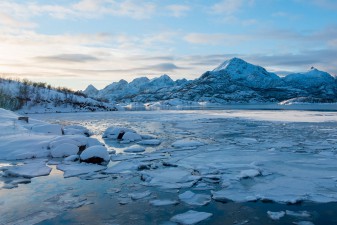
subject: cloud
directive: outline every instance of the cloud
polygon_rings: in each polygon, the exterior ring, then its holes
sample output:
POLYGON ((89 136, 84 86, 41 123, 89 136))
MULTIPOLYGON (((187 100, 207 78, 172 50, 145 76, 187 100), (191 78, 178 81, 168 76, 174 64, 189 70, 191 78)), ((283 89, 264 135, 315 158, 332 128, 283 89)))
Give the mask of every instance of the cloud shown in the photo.
MULTIPOLYGON (((326 9, 333 10, 337 10, 337 1, 335 0, 312 0, 308 1, 315 5, 326 9)), ((307 4, 307 1, 306 2, 307 4)))
POLYGON ((12 16, 11 17, 8 13, 2 12, 0 10, 0 26, 2 25, 7 27, 20 28, 33 28, 37 25, 33 23, 32 22, 28 22, 22 21, 17 19, 12 16))
POLYGON ((170 11, 172 16, 175 17, 179 18, 180 17, 185 16, 187 12, 191 10, 191 8, 190 7, 186 5, 181 5, 176 4, 172 5, 169 5, 165 7, 170 11))
POLYGON ((209 7, 209 12, 213 15, 217 16, 217 21, 229 24, 239 24, 245 26, 251 25, 257 23, 257 20, 253 18, 247 19, 241 19, 243 18, 237 15, 244 10, 243 9, 254 5, 255 1, 256 0, 221 0, 209 7))
POLYGON ((36 60, 46 62, 44 61, 51 62, 62 62, 60 63, 69 62, 80 63, 84 63, 92 61, 98 61, 99 59, 93 56, 84 54, 59 54, 61 55, 45 56, 41 56, 35 57, 36 60))
POLYGON ((244 0, 222 0, 215 4, 211 7, 212 11, 212 12, 222 14, 232 14, 236 12, 243 6, 244 2, 244 0))
POLYGON ((248 40, 250 39, 248 36, 244 35, 231 34, 219 33, 215 34, 199 33, 191 33, 184 36, 183 39, 188 42, 194 44, 200 44, 219 45, 228 45, 239 42, 248 40))
POLYGON ((109 16, 125 17, 135 19, 146 19, 151 17, 155 13, 156 5, 150 2, 141 2, 134 0, 122 0, 118 1, 112 0, 82 0, 75 3, 62 5, 58 4, 41 4, 31 1, 27 1, 24 3, 18 3, 7 0, 2 0, 0 3, 0 12, 10 14, 14 18, 24 18, 26 21, 40 15, 48 15, 57 19, 80 18, 94 18, 108 15, 109 16))
POLYGON ((180 67, 179 67, 172 63, 162 63, 160 64, 159 64, 147 67, 146 69, 152 69, 158 71, 164 72, 168 72, 179 69, 183 69, 180 67))

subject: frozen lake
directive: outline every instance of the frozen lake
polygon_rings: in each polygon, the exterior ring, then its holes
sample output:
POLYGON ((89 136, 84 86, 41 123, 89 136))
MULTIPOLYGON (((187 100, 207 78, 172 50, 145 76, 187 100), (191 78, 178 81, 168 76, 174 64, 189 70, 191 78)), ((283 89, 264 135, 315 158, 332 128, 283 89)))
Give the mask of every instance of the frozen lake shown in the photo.
MULTIPOLYGON (((247 110, 201 110, 179 111, 135 111, 96 113, 77 113, 30 115, 30 117, 54 123, 83 125, 93 132, 93 136, 104 142, 110 150, 118 154, 113 154, 107 170, 63 179, 63 172, 56 169, 56 164, 61 164, 62 160, 51 160, 47 163, 53 168, 50 176, 33 178, 30 183, 22 184, 12 189, 0 188, 0 224, 170 224, 174 224, 172 217, 190 210, 214 214, 198 224, 337 224, 337 113, 332 111, 276 110, 247 110), (115 126, 131 128, 143 135, 154 137, 161 141, 160 145, 126 144, 101 138, 104 131, 111 126, 115 126), (145 152, 136 154, 123 152, 134 145, 145 147, 145 152), (279 215, 279 220, 272 215, 279 215)), ((4 177, 0 182, 6 183, 4 177)))

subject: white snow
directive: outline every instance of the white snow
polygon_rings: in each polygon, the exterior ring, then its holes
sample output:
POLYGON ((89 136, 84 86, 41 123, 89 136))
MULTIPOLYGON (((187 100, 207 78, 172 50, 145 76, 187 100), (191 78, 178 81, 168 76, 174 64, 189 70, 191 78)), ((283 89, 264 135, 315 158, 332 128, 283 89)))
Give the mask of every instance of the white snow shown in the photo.
POLYGON ((110 156, 108 152, 106 147, 100 146, 93 146, 84 150, 80 155, 80 159, 83 160, 87 160, 94 157, 100 158, 104 160, 104 161, 108 161, 110 160, 110 156))
POLYGON ((200 177, 198 176, 192 175, 189 171, 179 168, 170 168, 166 169, 159 169, 152 171, 146 171, 142 172, 142 176, 147 179, 145 181, 147 185, 160 187, 166 189, 179 188, 186 187, 190 187, 200 179, 200 177))
POLYGON ((196 194, 190 191, 187 191, 179 195, 179 199, 184 202, 190 205, 201 206, 208 204, 211 200, 211 196, 206 194, 196 194))
POLYGON ((23 159, 36 158, 46 157, 51 153, 48 149, 49 142, 53 136, 49 135, 37 134, 39 135, 34 135, 27 133, 19 133, 16 135, 0 135, 0 159, 13 160, 23 159))
POLYGON ((134 132, 127 132, 123 135, 122 140, 125 144, 126 143, 138 141, 142 140, 141 136, 138 134, 134 132))
POLYGON ((124 152, 131 153, 135 153, 144 152, 145 150, 145 148, 137 145, 132 145, 134 146, 131 146, 124 150, 124 152))
POLYGON ((88 136, 92 133, 85 127, 80 125, 66 125, 68 126, 64 126, 63 129, 65 135, 83 135, 88 136))
POLYGON ((61 135, 62 135, 62 126, 57 124, 46 124, 42 125, 38 125, 34 126, 31 128, 33 132, 48 134, 61 135))
POLYGON ((64 159, 65 162, 69 161, 72 162, 79 160, 79 155, 71 155, 65 158, 64 159))
POLYGON ((114 127, 110 127, 105 130, 102 136, 103 138, 116 139, 117 139, 118 135, 123 132, 125 133, 128 132, 135 133, 137 132, 132 129, 123 127, 116 127, 112 126, 114 127))
POLYGON ((278 220, 283 217, 284 217, 286 213, 283 211, 277 212, 267 211, 268 216, 273 220, 278 220))
POLYGON ((212 213, 200 212, 192 210, 190 210, 184 213, 173 216, 170 220, 173 222, 174 222, 185 225, 192 225, 207 219, 211 217, 213 215, 212 213))
POLYGON ((77 154, 79 150, 78 146, 70 143, 64 143, 62 144, 61 144, 51 150, 51 156, 55 158, 60 157, 66 157, 71 155, 75 155, 77 154))

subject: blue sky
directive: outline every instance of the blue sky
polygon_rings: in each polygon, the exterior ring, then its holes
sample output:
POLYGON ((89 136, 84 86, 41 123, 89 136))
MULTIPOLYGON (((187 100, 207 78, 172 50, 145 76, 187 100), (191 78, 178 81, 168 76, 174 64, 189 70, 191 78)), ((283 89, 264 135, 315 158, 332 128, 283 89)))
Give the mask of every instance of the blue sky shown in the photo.
POLYGON ((209 1, 197 0, 186 1, 162 0, 143 1, 129 0, 33 0, 1 0, 0 5, 0 53, 0 73, 6 76, 12 76, 47 82, 57 86, 65 86, 77 89, 84 89, 89 83, 101 88, 112 82, 124 79, 129 81, 140 76, 156 77, 166 73, 174 79, 184 78, 193 79, 198 77, 204 72, 212 69, 223 61, 232 57, 239 57, 251 63, 260 65, 281 75, 291 72, 307 71, 312 65, 337 76, 337 1, 333 0, 213 0, 209 1))

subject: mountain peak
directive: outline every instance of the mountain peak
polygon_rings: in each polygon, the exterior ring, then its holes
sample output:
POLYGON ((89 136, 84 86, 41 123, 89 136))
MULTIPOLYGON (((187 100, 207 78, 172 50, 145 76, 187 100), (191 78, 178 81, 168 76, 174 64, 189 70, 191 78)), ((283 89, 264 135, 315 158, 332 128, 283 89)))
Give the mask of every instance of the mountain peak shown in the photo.
POLYGON ((247 62, 239 58, 235 57, 233 58, 232 58, 228 60, 227 60, 222 63, 217 67, 213 70, 214 72, 232 68, 240 67, 247 64, 247 62))
POLYGON ((87 86, 87 88, 82 92, 88 95, 96 94, 98 91, 98 89, 91 84, 87 86))

